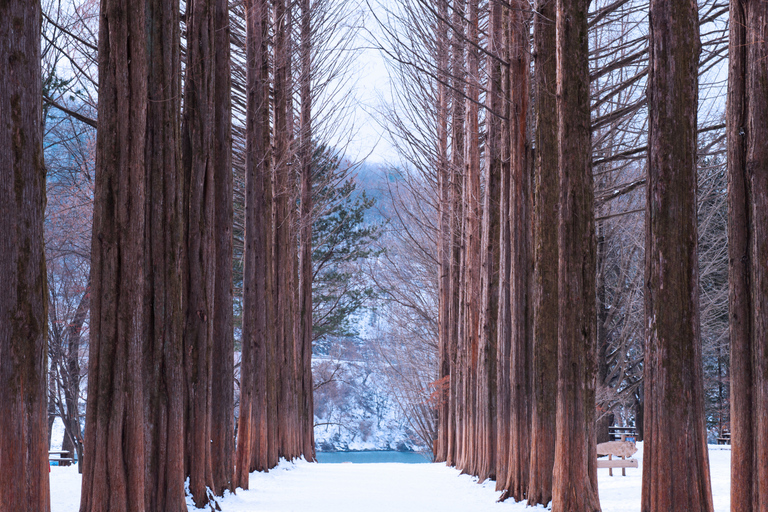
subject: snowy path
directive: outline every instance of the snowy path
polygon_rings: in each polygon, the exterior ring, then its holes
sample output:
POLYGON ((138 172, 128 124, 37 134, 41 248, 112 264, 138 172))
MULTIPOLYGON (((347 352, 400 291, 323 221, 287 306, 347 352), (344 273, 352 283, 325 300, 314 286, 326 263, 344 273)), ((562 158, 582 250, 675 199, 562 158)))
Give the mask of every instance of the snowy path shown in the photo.
MULTIPOLYGON (((293 464, 284 462, 268 473, 253 473, 250 479, 250 491, 240 491, 235 495, 227 495, 220 503, 223 512, 417 512, 429 511, 452 512, 513 512, 536 509, 526 508, 524 503, 495 503, 499 495, 494 489, 494 481, 478 485, 474 479, 442 464, 312 464, 301 461, 293 464)), ((606 469, 598 471, 600 497, 603 512, 632 512, 640 510, 641 469, 627 469, 627 477, 620 477, 620 470, 614 470, 615 477, 609 477, 606 469)), ((51 475, 52 512, 77 512, 79 503, 80 479, 75 467, 67 468, 53 467, 51 475)), ((729 512, 730 463, 730 450, 710 446, 710 460, 715 512, 729 512)))

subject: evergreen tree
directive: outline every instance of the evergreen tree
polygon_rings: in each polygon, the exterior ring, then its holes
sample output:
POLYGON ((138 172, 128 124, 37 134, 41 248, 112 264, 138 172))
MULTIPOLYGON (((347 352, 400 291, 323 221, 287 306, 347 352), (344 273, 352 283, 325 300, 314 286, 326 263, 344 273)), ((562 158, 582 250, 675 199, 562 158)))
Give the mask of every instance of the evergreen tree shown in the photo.
POLYGON ((372 223, 366 220, 366 215, 374 206, 375 200, 359 189, 350 169, 333 150, 325 146, 317 146, 314 151, 313 162, 313 203, 316 207, 312 231, 313 292, 313 339, 321 352, 327 350, 327 341, 329 337, 352 336, 357 334, 353 322, 354 317, 374 295, 372 283, 360 277, 359 265, 365 259, 378 256, 381 252, 373 245, 381 235, 381 224, 372 223))

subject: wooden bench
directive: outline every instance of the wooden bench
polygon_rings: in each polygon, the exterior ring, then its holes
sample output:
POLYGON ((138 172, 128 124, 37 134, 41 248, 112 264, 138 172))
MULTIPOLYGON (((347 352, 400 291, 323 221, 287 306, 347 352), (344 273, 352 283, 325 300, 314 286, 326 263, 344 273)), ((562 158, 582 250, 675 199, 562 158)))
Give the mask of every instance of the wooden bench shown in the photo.
POLYGON ((731 435, 729 431, 723 431, 720 437, 718 437, 717 441, 718 445, 730 445, 731 443, 731 435))
POLYGON ((72 453, 69 451, 49 451, 49 463, 56 462, 58 466, 69 466, 76 460, 72 457, 72 453))
POLYGON ((608 459, 597 459, 597 468, 609 468, 609 476, 613 476, 613 468, 622 468, 622 476, 626 476, 626 467, 639 468, 638 461, 630 457, 638 451, 633 441, 621 440, 623 441, 612 441, 605 443, 601 443, 597 445, 597 452, 598 456, 608 456, 608 459))
POLYGON ((608 459, 597 459, 597 468, 609 468, 609 476, 613 476, 612 468, 622 468, 622 476, 626 476, 626 468, 639 468, 638 460, 630 458, 631 459, 626 459, 623 455, 621 458, 613 459, 609 453, 608 459))

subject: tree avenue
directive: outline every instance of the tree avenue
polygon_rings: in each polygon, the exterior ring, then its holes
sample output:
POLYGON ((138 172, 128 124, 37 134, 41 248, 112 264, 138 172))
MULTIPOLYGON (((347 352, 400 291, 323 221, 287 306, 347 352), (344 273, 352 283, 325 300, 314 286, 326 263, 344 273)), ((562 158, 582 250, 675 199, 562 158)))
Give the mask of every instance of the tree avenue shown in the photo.
POLYGON ((382 299, 380 344, 405 412, 438 461, 494 483, 502 498, 548 507, 554 512, 600 512, 597 442, 609 438, 609 426, 634 427, 643 444, 641 511, 713 511, 708 437, 731 443, 731 511, 768 511, 768 25, 766 0, 596 0, 403 0, 374 8, 396 84, 385 122, 407 165, 386 174, 395 222, 387 232, 369 218, 375 200, 359 191, 333 123, 347 114, 331 100, 354 51, 337 32, 354 9, 333 0, 108 0, 74 3, 73 12, 37 1, 0 0, 0 323, 0 512, 51 510, 46 448, 56 415, 65 421, 65 448, 74 451, 83 472, 80 512, 185 512, 189 504, 215 510, 226 491, 248 490, 251 472, 272 470, 282 458, 315 460, 313 350, 328 356, 329 338, 351 336, 366 300, 382 299), (727 96, 717 84, 728 65, 727 96), (79 228, 91 242, 71 243, 79 228))

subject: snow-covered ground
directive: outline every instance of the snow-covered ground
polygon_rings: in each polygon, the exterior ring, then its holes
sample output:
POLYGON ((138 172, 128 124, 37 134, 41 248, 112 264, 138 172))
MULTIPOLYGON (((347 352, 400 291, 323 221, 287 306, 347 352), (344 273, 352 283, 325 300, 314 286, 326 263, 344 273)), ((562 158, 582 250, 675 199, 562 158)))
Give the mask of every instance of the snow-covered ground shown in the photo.
MULTIPOLYGON (((300 461, 295 463, 282 462, 278 467, 268 473, 255 473, 250 476, 250 491, 239 490, 236 495, 227 495, 220 502, 222 512, 289 512, 293 511, 340 512, 365 510, 371 512, 403 512, 433 510, 444 512, 484 511, 507 512, 526 510, 525 503, 496 503, 499 493, 495 492, 493 481, 478 485, 474 479, 442 464, 313 464, 300 461)), ((614 476, 609 478, 607 469, 598 470, 600 500, 603 512, 632 512, 640 510, 642 460, 639 469, 627 469, 627 476, 622 478, 620 470, 614 470, 614 476)), ((51 467, 52 512, 73 512, 79 510, 80 476, 74 467, 51 467)), ((730 481, 730 447, 710 446, 710 460, 715 512, 728 512, 730 505, 729 493, 730 481)), ((642 448, 635 457, 642 459, 642 448)))

